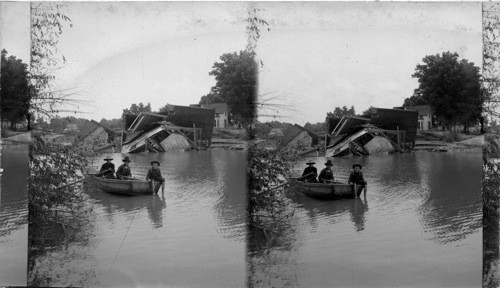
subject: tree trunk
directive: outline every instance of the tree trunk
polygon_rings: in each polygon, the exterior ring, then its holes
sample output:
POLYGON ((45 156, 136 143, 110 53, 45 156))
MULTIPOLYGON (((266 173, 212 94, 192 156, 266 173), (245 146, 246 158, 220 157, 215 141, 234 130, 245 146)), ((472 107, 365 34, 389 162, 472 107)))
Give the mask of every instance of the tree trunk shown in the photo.
POLYGON ((26 117, 27 119, 27 130, 30 131, 31 129, 31 115, 28 113, 26 117))
POLYGON ((450 123, 446 123, 446 126, 449 133, 450 137, 452 141, 455 141, 453 130, 454 128, 454 124, 450 123))

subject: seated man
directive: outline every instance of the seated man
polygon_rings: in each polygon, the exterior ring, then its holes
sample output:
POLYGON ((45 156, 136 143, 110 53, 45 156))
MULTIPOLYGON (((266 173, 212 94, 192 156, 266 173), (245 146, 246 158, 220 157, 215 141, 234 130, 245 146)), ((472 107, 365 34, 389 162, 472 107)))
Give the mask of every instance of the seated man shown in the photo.
POLYGON ((317 176, 317 169, 318 168, 314 167, 315 162, 310 161, 310 162, 305 163, 309 166, 304 169, 301 179, 300 177, 299 179, 304 181, 307 182, 317 182, 316 178, 317 176))
POLYGON ((361 186, 363 188, 364 192, 364 196, 366 196, 367 189, 366 184, 367 186, 367 183, 364 179, 363 175, 361 171, 362 167, 360 164, 355 164, 352 166, 354 170, 350 173, 349 177, 348 184, 352 185, 356 188, 355 190, 355 198, 358 198, 357 192, 356 190, 360 188, 357 187, 361 186))
POLYGON ((102 165, 98 175, 102 176, 100 177, 110 178, 114 178, 115 169, 115 165, 112 163, 110 162, 114 159, 110 157, 108 157, 103 160, 107 161, 102 165))
POLYGON ((148 181, 152 180, 153 181, 162 183, 164 182, 164 178, 162 177, 161 172, 159 168, 160 163, 158 161, 154 160, 155 161, 151 161, 152 168, 150 168, 147 174, 146 179, 148 181))
POLYGON ((333 172, 331 168, 333 165, 331 160, 328 160, 325 164, 326 166, 320 173, 318 178, 320 183, 331 183, 334 181, 334 177, 333 172))
POLYGON ((116 173, 116 178, 122 180, 126 180, 131 179, 131 170, 129 166, 130 161, 131 162, 128 156, 126 156, 122 161, 125 163, 118 167, 118 169, 116 173))

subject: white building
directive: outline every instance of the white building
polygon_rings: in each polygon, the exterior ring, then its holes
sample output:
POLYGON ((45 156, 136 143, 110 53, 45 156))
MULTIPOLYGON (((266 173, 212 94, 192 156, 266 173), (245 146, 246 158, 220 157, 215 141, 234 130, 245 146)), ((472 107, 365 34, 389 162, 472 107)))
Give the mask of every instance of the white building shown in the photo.
POLYGON ((418 111, 419 114, 418 119, 418 130, 428 130, 432 128, 432 111, 430 105, 417 105, 415 106, 410 106, 405 108, 406 110, 417 111, 418 111))
POLYGON ((223 128, 228 126, 229 118, 229 113, 228 108, 226 103, 212 103, 210 104, 204 104, 203 103, 202 108, 210 108, 215 110, 215 112, 214 127, 219 128, 223 128))

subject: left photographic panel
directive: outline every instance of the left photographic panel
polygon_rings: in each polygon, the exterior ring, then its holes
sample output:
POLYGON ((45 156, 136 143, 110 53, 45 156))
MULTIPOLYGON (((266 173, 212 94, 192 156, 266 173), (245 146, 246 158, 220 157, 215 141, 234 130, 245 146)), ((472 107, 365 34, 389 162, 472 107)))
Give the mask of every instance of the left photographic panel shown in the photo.
MULTIPOLYGON (((29 111, 18 121, 31 131, 29 150, 16 164, 25 163, 28 171, 22 180, 29 196, 24 221, 30 222, 24 247, 23 282, 11 284, 48 287, 244 287, 246 279, 246 149, 253 113, 247 106, 255 92, 256 66, 247 35, 247 3, 87 2, 32 2, 23 4, 28 11, 28 19, 22 31, 27 34, 29 79, 27 92, 29 111)), ((2 15, 7 14, 16 25, 20 20, 19 13, 7 11, 7 5, 2 4, 2 15)))
POLYGON ((1 2, 0 7, 0 45, 1 55, 0 114, 1 118, 0 159, 0 286, 27 286, 28 248, 28 195, 27 191, 29 171, 28 157, 30 136, 27 121, 29 106, 29 76, 30 44, 29 27, 30 23, 29 8, 29 3, 11 2, 1 2))

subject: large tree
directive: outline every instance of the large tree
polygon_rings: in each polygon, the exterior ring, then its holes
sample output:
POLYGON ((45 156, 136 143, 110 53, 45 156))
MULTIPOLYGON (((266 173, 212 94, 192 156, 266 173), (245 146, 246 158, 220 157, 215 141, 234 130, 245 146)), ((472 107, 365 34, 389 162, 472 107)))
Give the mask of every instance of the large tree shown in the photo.
POLYGON ((483 105, 485 100, 482 89, 479 68, 472 63, 465 59, 459 60, 458 53, 444 52, 442 54, 430 55, 423 58, 423 64, 418 64, 412 77, 418 78, 419 86, 415 91, 414 95, 422 95, 421 99, 430 105, 437 118, 446 125, 450 132, 453 125, 459 123, 463 124, 465 129, 469 125, 475 123, 480 119, 483 105))
POLYGON ((368 109, 363 111, 361 116, 366 117, 371 117, 372 114, 374 109, 376 108, 372 106, 371 105, 368 109))
POLYGON ((419 94, 421 91, 417 89, 414 94, 410 97, 405 99, 403 105, 403 107, 415 106, 420 105, 428 105, 428 104, 424 99, 423 95, 419 94))
POLYGON ((1 117, 2 121, 9 120, 11 124, 11 128, 15 129, 15 124, 23 120, 27 119, 29 114, 30 100, 28 65, 22 62, 22 60, 12 56, 7 57, 7 52, 4 48, 1 52, 1 79, 0 85, 1 97, 0 101, 1 113, 1 117))
POLYGON ((200 104, 215 103, 227 103, 230 111, 234 118, 239 120, 244 124, 250 123, 255 115, 256 72, 257 66, 254 53, 246 50, 244 51, 223 54, 220 58, 221 62, 215 62, 209 75, 215 76, 216 85, 212 87, 210 93, 201 98, 200 104))

